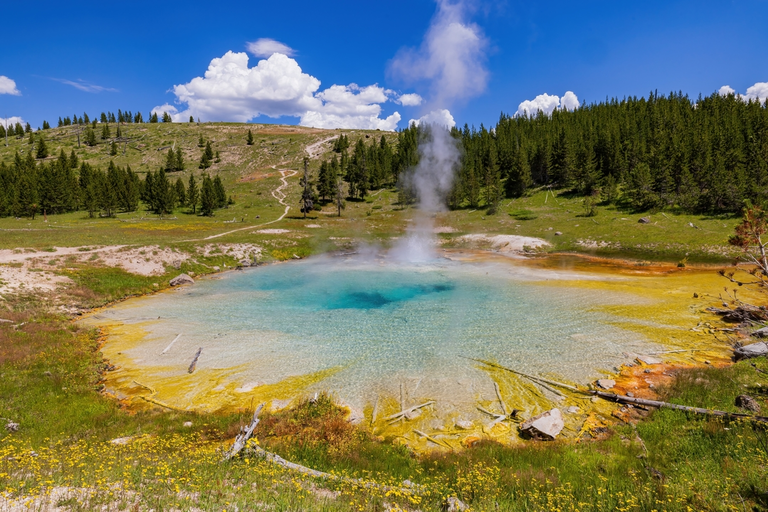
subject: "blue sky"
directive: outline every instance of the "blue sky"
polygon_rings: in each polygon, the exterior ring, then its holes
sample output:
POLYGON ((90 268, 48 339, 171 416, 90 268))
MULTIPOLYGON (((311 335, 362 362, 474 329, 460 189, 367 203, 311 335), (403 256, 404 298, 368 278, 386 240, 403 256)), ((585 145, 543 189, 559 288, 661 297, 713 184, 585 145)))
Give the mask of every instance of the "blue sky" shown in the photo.
MULTIPOLYGON (((123 110, 147 112, 160 105, 173 105, 181 119, 191 113, 209 120, 251 118, 258 121, 326 125, 350 123, 355 126, 401 127, 435 109, 449 109, 457 124, 494 124, 501 112, 514 114, 522 102, 544 94, 562 96, 570 90, 582 101, 680 90, 692 96, 712 93, 727 84, 741 94, 757 83, 768 82, 768 0, 721 2, 482 2, 442 0, 442 7, 431 0, 372 2, 339 0, 332 2, 143 2, 45 2, 31 5, 14 1, 3 6, 3 49, 0 55, 0 75, 15 81, 15 91, 0 82, 0 102, 0 117, 19 116, 36 127, 68 115, 123 110), (246 53, 247 43, 266 38, 281 42, 294 52, 284 60, 274 60, 264 74, 274 80, 298 80, 293 98, 277 98, 283 92, 259 90, 262 76, 221 98, 216 95, 221 83, 230 84, 228 75, 188 88, 199 103, 180 103, 172 88, 203 76, 212 61, 231 52, 246 53), (465 66, 448 79, 442 71, 466 46, 462 41, 445 51, 439 31, 442 18, 443 28, 455 23, 477 37, 471 50, 455 58, 465 66), (424 99, 420 106, 408 101, 398 99, 413 92, 424 99), (422 45, 431 26, 437 48, 422 45), (274 119, 263 115, 264 111, 295 114, 274 119)), ((261 60, 251 53, 247 64, 228 63, 246 74, 261 60)))

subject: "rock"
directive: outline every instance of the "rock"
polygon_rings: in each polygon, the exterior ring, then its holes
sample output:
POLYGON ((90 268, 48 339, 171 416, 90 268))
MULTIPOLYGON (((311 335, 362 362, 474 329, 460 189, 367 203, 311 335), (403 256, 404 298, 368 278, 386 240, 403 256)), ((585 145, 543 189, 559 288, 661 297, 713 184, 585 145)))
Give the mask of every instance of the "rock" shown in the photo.
POLYGON ((735 349, 734 354, 734 359, 737 361, 744 359, 759 357, 768 354, 768 344, 765 342, 758 342, 752 344, 735 349))
POLYGON ((768 327, 764 327, 752 333, 752 336, 763 338, 768 337, 768 327))
POLYGON ((473 429, 475 425, 472 421, 464 420, 460 420, 455 422, 455 426, 461 429, 468 430, 473 429))
POLYGON ((651 221, 650 217, 643 217, 638 220, 638 223, 647 224, 649 224, 651 221))
POLYGON ((191 421, 187 421, 183 423, 183 426, 188 428, 193 426, 193 423, 191 421))
POLYGON ((181 260, 175 260, 172 262, 172 266, 178 270, 179 269, 180 269, 182 263, 181 260))
POLYGON ((468 506, 456 497, 448 497, 443 504, 442 510, 446 512, 462 512, 470 509, 468 506))
POLYGON ((597 386, 607 390, 612 389, 615 385, 616 384, 615 380, 609 379, 600 379, 596 381, 597 385, 597 386))
POLYGON ((133 440, 133 436, 127 436, 129 437, 124 437, 113 439, 110 442, 111 444, 116 445, 126 445, 133 440))
POLYGON ((244 259, 240 261, 239 264, 241 267, 250 267, 251 265, 251 261, 247 259, 244 259))
POLYGON ((626 395, 627 396, 631 398, 635 396, 634 395, 632 392, 627 392, 626 395))
POLYGON ((659 358, 651 356, 645 355, 638 355, 636 358, 637 361, 642 363, 646 365, 650 365, 661 364, 663 361, 659 358))
POLYGON ((195 272, 191 271, 187 273, 189 274, 188 275, 191 277, 195 277, 196 273, 195 275, 195 272))
POLYGON ((159 288, 159 284, 158 283, 154 283, 152 284, 153 288, 159 288))
POLYGON ((220 268, 219 266, 215 266, 214 265, 213 270, 218 272, 219 270, 220 272, 220 268))
POLYGON ((522 433, 530 436, 535 439, 550 440, 554 440, 557 435, 561 432, 564 426, 562 415, 559 409, 555 408, 527 420, 518 427, 522 433))
POLYGON ((553 234, 556 236, 562 236, 563 233, 559 231, 557 231, 553 234))
POLYGON ((6 430, 11 433, 19 431, 20 427, 21 426, 17 423, 9 420, 5 427, 6 430))
POLYGON ((735 400, 735 405, 740 408, 752 411, 756 413, 760 413, 761 409, 759 403, 753 398, 747 395, 738 395, 735 400))
POLYGON ((180 274, 180 275, 170 280, 169 284, 173 287, 186 284, 194 284, 194 280, 190 276, 186 274, 180 274))
POLYGON ((573 414, 577 414, 581 412, 580 408, 576 406, 568 406, 570 407, 566 408, 566 413, 573 414))

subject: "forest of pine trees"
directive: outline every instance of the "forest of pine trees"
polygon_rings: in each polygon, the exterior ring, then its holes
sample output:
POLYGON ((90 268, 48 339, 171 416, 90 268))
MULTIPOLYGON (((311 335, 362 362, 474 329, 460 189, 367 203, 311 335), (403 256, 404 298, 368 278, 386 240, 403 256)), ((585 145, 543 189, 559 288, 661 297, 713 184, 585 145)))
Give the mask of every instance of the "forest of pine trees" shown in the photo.
MULTIPOLYGON (((759 204, 768 199, 768 104, 715 94, 694 101, 678 92, 666 96, 653 93, 647 98, 630 98, 583 106, 573 111, 558 110, 549 115, 514 117, 502 114, 495 128, 452 128, 452 134, 462 150, 461 165, 447 203, 452 209, 486 207, 493 212, 503 197, 520 197, 535 187, 548 186, 588 197, 591 201, 612 204, 638 211, 666 208, 695 213, 739 213, 747 200, 759 204)), ((346 182, 349 199, 362 199, 371 190, 398 184, 400 202, 407 204, 416 199, 403 176, 419 162, 418 145, 425 129, 412 126, 399 132, 394 147, 390 147, 384 138, 367 145, 360 139, 349 153, 349 140, 343 135, 334 144, 335 155, 321 164, 316 182, 317 194, 324 201, 331 200, 336 190, 336 177, 341 176, 346 182)))
POLYGON ((120 212, 138 211, 140 198, 145 204, 146 209, 159 215, 168 214, 181 207, 188 207, 192 213, 200 212, 204 215, 212 215, 215 209, 223 208, 230 203, 220 177, 204 176, 202 193, 198 188, 194 176, 190 175, 188 186, 179 177, 172 184, 163 167, 155 172, 148 172, 144 180, 140 180, 136 173, 128 166, 124 168, 117 166, 111 160, 106 172, 78 160, 73 150, 67 158, 62 149, 57 160, 37 162, 30 152, 24 159, 17 153, 14 161, 10 166, 0 162, 0 216, 33 217, 39 213, 53 214, 85 210, 91 218, 97 215, 111 217, 120 212))

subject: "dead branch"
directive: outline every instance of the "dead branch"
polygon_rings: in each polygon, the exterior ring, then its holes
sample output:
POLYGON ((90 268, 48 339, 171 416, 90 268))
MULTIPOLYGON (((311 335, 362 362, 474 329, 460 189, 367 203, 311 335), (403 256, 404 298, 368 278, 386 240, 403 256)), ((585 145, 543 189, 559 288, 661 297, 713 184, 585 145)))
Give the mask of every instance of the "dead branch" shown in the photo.
POLYGON ((407 415, 417 410, 435 403, 435 402, 431 400, 425 403, 406 409, 394 414, 384 418, 384 421, 395 421, 405 417, 407 415))
POLYGON ((261 403, 255 411, 251 422, 246 429, 241 427, 240 433, 236 436, 235 441, 232 447, 225 455, 224 460, 228 460, 237 455, 245 447, 247 442, 251 437, 260 420, 258 416, 262 410, 265 404, 261 403))
POLYGON ((195 371, 197 362, 200 356, 202 351, 202 347, 200 347, 194 357, 188 369, 188 373, 192 373, 195 371))

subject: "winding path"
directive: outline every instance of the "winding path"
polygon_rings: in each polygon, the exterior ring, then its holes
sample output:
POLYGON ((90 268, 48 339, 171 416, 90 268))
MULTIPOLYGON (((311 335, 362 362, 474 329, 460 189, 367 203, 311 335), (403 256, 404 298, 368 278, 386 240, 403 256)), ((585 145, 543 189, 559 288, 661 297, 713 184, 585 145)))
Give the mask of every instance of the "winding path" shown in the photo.
POLYGON ((276 165, 271 167, 281 172, 281 179, 282 184, 274 190, 271 193, 285 209, 282 215, 277 219, 264 223, 255 225, 251 225, 222 233, 195 240, 185 240, 184 242, 206 241, 224 236, 233 233, 244 230, 257 228, 275 223, 281 221, 287 214, 291 207, 284 202, 287 195, 283 193, 283 189, 288 185, 286 179, 296 175, 298 171, 287 169, 276 169, 276 165))

